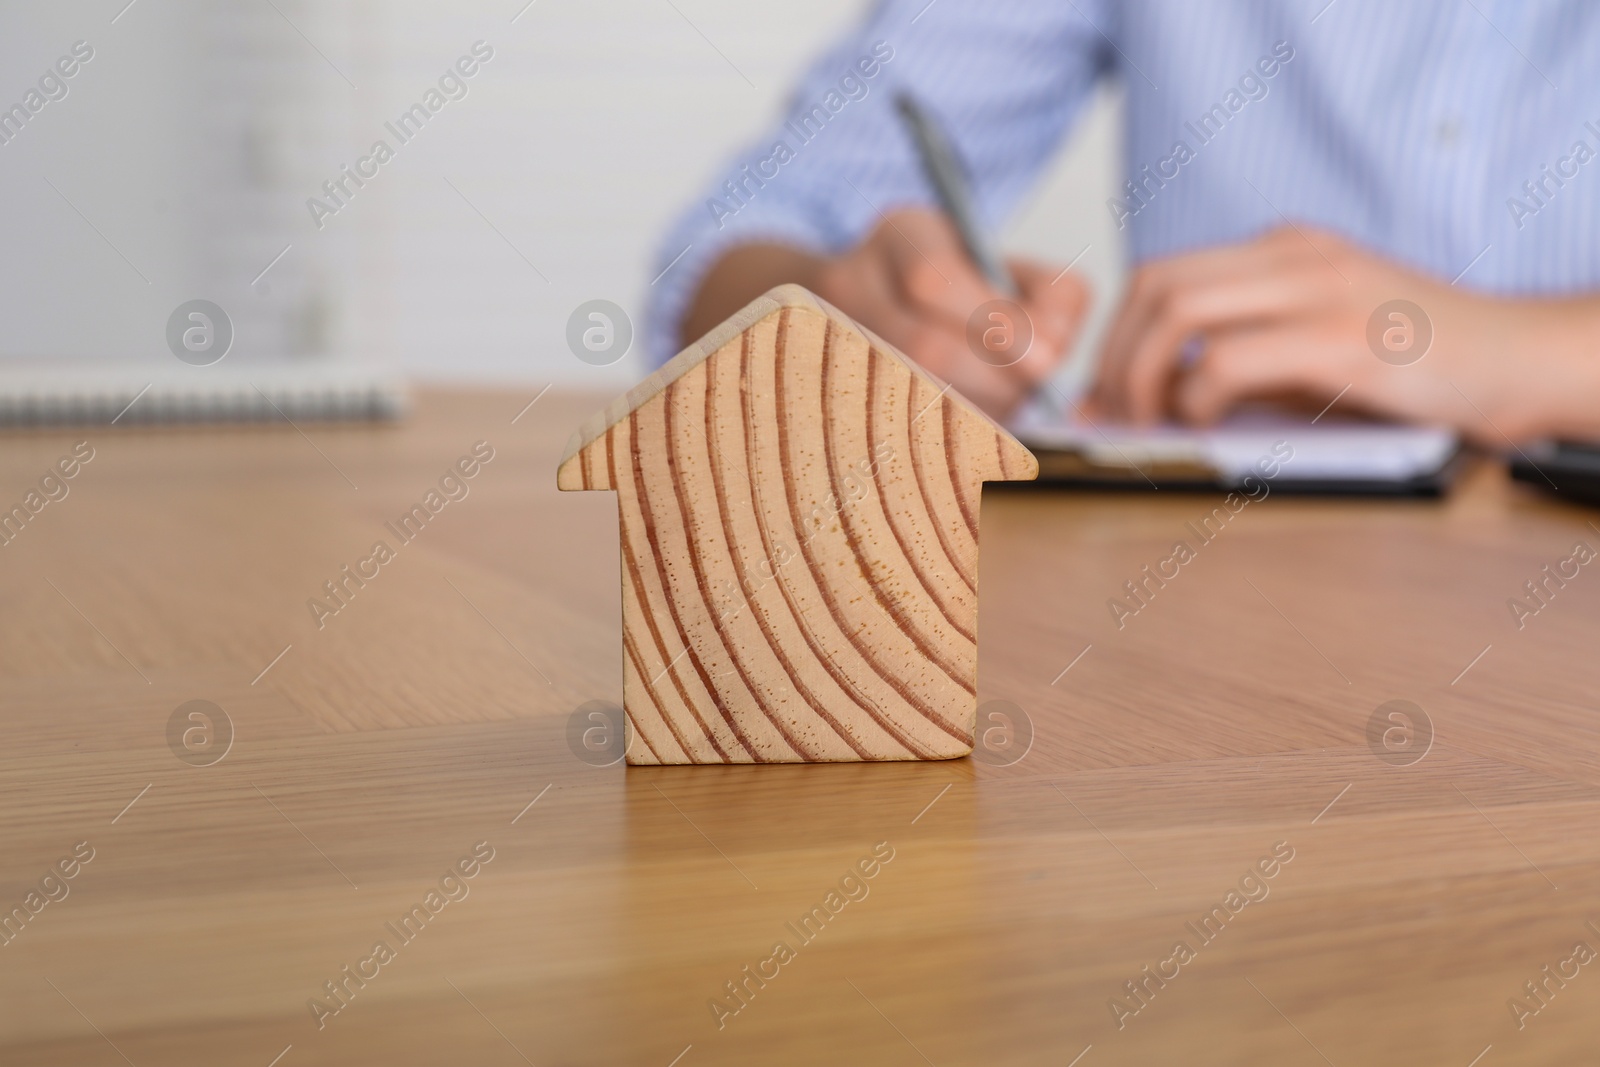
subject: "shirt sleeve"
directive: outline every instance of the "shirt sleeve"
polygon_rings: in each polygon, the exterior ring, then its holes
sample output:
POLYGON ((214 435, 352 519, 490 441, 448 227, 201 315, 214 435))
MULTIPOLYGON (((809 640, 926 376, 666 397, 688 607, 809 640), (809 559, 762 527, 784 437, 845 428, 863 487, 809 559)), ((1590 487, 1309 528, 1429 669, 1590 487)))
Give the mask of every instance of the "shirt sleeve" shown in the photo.
POLYGON ((651 363, 661 364, 678 350, 679 324, 706 271, 732 246, 757 242, 785 243, 823 254, 834 254, 856 244, 893 208, 936 202, 892 104, 895 92, 908 91, 935 115, 968 168, 980 221, 996 229, 1053 154, 1114 54, 1107 35, 1116 33, 1110 0, 882 0, 860 26, 813 65, 788 102, 780 124, 740 153, 672 227, 656 258, 647 306, 645 337, 651 363))

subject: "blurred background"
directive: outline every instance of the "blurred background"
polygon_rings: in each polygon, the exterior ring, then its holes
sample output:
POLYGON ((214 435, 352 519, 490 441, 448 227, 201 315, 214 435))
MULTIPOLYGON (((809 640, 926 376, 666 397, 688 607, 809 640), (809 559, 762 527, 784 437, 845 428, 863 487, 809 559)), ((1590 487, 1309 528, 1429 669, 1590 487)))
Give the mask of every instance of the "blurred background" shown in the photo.
MULTIPOLYGON (((236 332, 228 363, 242 367, 351 360, 395 370, 418 384, 554 383, 611 388, 644 372, 638 321, 664 230, 735 148, 769 127, 800 70, 867 7, 864 0, 740 3, 729 0, 504 0, 442 3, 350 0, 82 0, 44 4, 0 3, 0 108, 12 107, 80 40, 94 55, 0 149, 0 192, 10 210, 0 273, 0 365, 103 363, 170 372, 166 319, 184 301, 210 299, 227 311, 236 332), (565 346, 566 319, 581 302, 613 300, 635 317, 636 341, 627 358, 608 368, 581 363, 565 346), (454 98, 403 146, 386 129, 480 41, 494 51, 454 98), (319 227, 307 205, 383 137, 396 152, 319 227)), ((1114 293, 1121 266, 1118 238, 1104 206, 1117 174, 1117 93, 1108 89, 1088 112, 1043 183, 1001 236, 1006 250, 1077 262, 1103 297, 1114 293)), ((1102 322, 1094 321, 1079 349, 1089 351, 1102 322)))

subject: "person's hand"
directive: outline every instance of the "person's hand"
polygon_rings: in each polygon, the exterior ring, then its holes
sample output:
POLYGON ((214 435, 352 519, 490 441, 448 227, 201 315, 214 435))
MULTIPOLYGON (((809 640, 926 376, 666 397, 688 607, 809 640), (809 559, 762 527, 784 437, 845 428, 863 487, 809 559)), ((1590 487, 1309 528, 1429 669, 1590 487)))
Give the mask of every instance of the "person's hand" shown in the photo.
POLYGON ((822 261, 812 284, 817 294, 874 331, 999 420, 1005 418, 1032 391, 1046 381, 1070 351, 1088 303, 1088 288, 1078 276, 1018 258, 1007 262, 1020 294, 1017 300, 1031 322, 1033 339, 1024 356, 1007 366, 1007 355, 980 357, 969 342, 968 321, 981 304, 1002 298, 970 261, 953 226, 941 214, 924 209, 906 209, 893 212, 861 244, 843 255, 822 261))
POLYGON ((1329 403, 1391 418, 1453 426, 1477 441, 1498 445, 1543 434, 1596 435, 1600 426, 1600 302, 1592 297, 1568 300, 1511 300, 1470 293, 1407 270, 1324 230, 1284 227, 1245 243, 1153 261, 1136 271, 1102 350, 1091 410, 1142 424, 1164 417, 1208 424, 1243 401, 1292 399, 1318 407, 1329 403), (1398 319, 1377 312, 1394 299, 1409 301, 1422 311, 1422 321, 1402 309, 1398 319), (1431 329, 1431 346, 1418 352, 1431 329))
MULTIPOLYGON (((968 342, 968 321, 982 304, 1001 297, 969 261, 954 229, 941 214, 921 208, 894 211, 860 245, 836 257, 822 257, 782 244, 750 244, 731 248, 707 273, 681 325, 682 340, 688 344, 770 288, 789 281, 802 284, 946 381, 997 419, 1004 419, 1033 389, 1046 380, 1070 350, 1088 303, 1088 288, 1078 276, 1017 258, 1008 263, 1034 336, 1025 353, 1012 364, 1008 350, 997 353, 981 347, 983 359, 968 342)), ((1017 324, 1000 324, 992 339, 1004 342, 1000 334, 1017 324)))

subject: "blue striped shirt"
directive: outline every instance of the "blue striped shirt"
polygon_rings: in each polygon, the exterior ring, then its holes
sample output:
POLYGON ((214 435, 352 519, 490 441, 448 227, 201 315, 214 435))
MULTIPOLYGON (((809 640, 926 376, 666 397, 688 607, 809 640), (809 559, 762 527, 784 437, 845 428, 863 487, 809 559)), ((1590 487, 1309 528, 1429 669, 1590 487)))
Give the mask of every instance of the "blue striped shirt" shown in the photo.
POLYGON ((676 352, 678 324, 707 269, 734 244, 773 240, 834 254, 860 241, 892 208, 934 201, 892 105, 894 91, 908 90, 940 118, 970 171, 981 217, 997 229, 1060 146, 1099 78, 1115 77, 1125 89, 1124 186, 1112 201, 1083 209, 1108 211, 1125 236, 1132 261, 1247 239, 1286 220, 1323 226, 1440 279, 1497 294, 1559 294, 1600 289, 1600 4, 1589 0, 1129 0, 883 0, 856 30, 810 67, 776 128, 743 151, 679 221, 661 247, 645 326, 649 351, 657 363, 676 352))

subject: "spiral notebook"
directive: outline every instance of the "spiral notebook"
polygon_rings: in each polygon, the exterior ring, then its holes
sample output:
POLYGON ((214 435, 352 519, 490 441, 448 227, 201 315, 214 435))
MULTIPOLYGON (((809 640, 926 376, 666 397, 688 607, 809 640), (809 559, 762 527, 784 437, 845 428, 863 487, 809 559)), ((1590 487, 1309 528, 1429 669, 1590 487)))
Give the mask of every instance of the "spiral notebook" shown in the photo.
POLYGON ((392 420, 403 416, 409 404, 405 383, 395 374, 351 361, 329 360, 243 364, 145 366, 135 362, 54 361, 48 362, 0 360, 0 429, 73 425, 361 420, 392 420))

